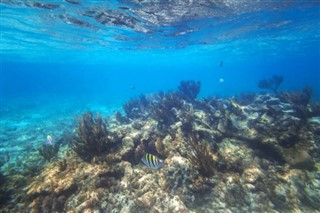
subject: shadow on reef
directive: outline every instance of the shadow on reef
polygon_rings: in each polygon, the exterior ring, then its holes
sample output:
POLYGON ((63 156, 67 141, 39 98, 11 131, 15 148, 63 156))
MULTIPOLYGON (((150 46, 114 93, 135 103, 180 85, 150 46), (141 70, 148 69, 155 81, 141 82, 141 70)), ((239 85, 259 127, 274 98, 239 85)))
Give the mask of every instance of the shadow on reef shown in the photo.
POLYGON ((50 161, 51 159, 56 157, 58 153, 59 149, 59 144, 57 143, 53 143, 55 144, 43 144, 38 150, 39 153, 45 160, 50 161))
POLYGON ((259 81, 258 86, 259 88, 264 89, 268 89, 274 92, 275 93, 279 92, 278 91, 279 86, 281 85, 284 79, 283 76, 279 76, 275 75, 272 78, 268 79, 264 79, 259 81))
POLYGON ((7 202, 10 200, 10 196, 7 191, 6 192, 3 188, 3 184, 4 185, 6 180, 4 175, 0 172, 0 208, 7 202))
MULTIPOLYGON (((200 100, 196 98, 200 90, 200 82, 182 81, 177 91, 147 95, 143 95, 124 104, 124 115, 117 111, 113 117, 104 120, 98 113, 95 117, 90 111, 77 118, 76 130, 69 144, 60 148, 58 155, 54 154, 41 171, 23 182, 20 191, 12 191, 10 199, 20 204, 16 208, 4 200, 3 207, 7 212, 13 210, 35 212, 204 212, 212 211, 221 212, 261 212, 294 211, 311 212, 320 208, 319 155, 320 121, 319 105, 311 102, 312 90, 307 88, 300 92, 285 92, 277 90, 284 78, 274 77, 259 84, 261 88, 269 88, 277 94, 242 94, 237 97, 223 98, 212 97, 200 100), (152 169, 141 164, 141 158, 147 153, 153 154, 165 162, 162 168, 152 169)), ((6 183, 16 184, 13 176, 7 175, 6 183)))

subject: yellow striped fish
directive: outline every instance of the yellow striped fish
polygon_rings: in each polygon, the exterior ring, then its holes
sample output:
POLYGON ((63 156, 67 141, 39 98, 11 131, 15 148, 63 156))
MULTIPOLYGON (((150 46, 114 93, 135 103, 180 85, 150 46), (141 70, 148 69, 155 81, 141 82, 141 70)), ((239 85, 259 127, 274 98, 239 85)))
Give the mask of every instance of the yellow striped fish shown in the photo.
POLYGON ((144 164, 150 168, 154 168, 155 169, 160 168, 164 166, 164 163, 159 159, 155 156, 151 154, 147 153, 142 157, 143 158, 141 160, 144 164))

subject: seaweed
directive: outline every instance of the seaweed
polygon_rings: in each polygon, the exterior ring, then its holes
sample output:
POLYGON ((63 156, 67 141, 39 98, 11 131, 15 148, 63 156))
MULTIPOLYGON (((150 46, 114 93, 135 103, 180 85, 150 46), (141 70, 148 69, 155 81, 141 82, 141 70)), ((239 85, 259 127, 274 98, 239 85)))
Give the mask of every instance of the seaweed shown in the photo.
POLYGON ((185 137, 185 143, 187 147, 187 154, 189 162, 195 167, 196 167, 201 175, 209 177, 213 175, 214 171, 215 163, 213 159, 213 155, 211 147, 207 141, 213 138, 206 132, 200 130, 196 130, 194 126, 194 119, 193 112, 191 109, 186 115, 183 120, 183 125, 182 123, 181 129, 185 137))
POLYGON ((129 122, 129 119, 121 114, 121 113, 117 111, 115 114, 116 121, 117 121, 121 124, 125 124, 129 122))
POLYGON ((299 105, 303 105, 305 106, 310 103, 313 91, 311 87, 305 87, 302 91, 298 92, 284 92, 280 94, 280 98, 284 101, 288 102, 292 104, 299 105))
POLYGON ((58 143, 53 143, 55 144, 43 144, 38 150, 39 154, 47 161, 49 161, 53 158, 57 157, 57 154, 59 150, 59 146, 60 147, 58 143))
POLYGON ((4 159, 0 158, 0 169, 5 163, 4 159))
POLYGON ((189 160, 191 164, 198 168, 199 173, 205 176, 212 176, 214 173, 214 169, 215 163, 213 160, 211 148, 208 142, 202 139, 201 138, 198 133, 192 133, 186 141, 185 141, 188 148, 187 151, 188 160, 189 160))
POLYGON ((316 108, 314 104, 311 104, 311 111, 309 106, 311 102, 311 99, 313 91, 311 87, 306 87, 300 92, 282 92, 280 95, 280 99, 285 102, 292 104, 297 116, 302 119, 305 120, 308 118, 318 114, 319 110, 315 110, 316 108))
POLYGON ((160 101, 153 105, 150 110, 151 116, 153 118, 158 121, 158 126, 161 127, 167 127, 175 122, 177 119, 175 112, 175 110, 180 109, 181 109, 183 105, 183 100, 176 94, 178 93, 171 92, 166 94, 160 100, 160 101))
MULTIPOLYGON (((0 171, 0 188, 2 186, 5 181, 5 177, 2 173, 2 171, 0 171)), ((1 200, 1 199, 0 198, 0 200, 1 200)), ((1 202, 0 201, 0 203, 1 203, 1 202)))
POLYGON ((5 163, 9 162, 10 158, 9 152, 7 151, 5 152, 1 152, 0 155, 0 169, 5 163))
POLYGON ((107 131, 107 126, 105 121, 101 117, 98 113, 94 119, 91 112, 83 113, 82 117, 76 117, 78 124, 76 131, 77 135, 73 139, 73 149, 78 155, 81 158, 85 161, 92 161, 93 157, 98 156, 109 151, 116 144, 115 142, 119 141, 119 137, 115 133, 107 131))
POLYGON ((141 112, 140 106, 139 104, 139 100, 137 99, 132 99, 130 100, 126 103, 123 105, 123 107, 127 117, 131 119, 133 119, 138 118, 141 112))
POLYGON ((189 101, 193 101, 195 100, 197 96, 200 91, 201 84, 200 81, 194 82, 196 81, 189 80, 187 81, 181 81, 179 86, 178 89, 178 94, 185 100, 189 101))
POLYGON ((65 171, 67 167, 67 163, 66 159, 64 159, 58 162, 58 167, 60 172, 65 171))
POLYGON ((267 89, 271 90, 275 93, 277 94, 279 86, 281 85, 284 79, 283 76, 273 75, 275 76, 271 76, 273 77, 269 79, 263 79, 259 81, 258 86, 259 88, 263 89, 267 89))
POLYGON ((13 193, 8 190, 3 189, 2 186, 4 186, 7 180, 5 176, 0 172, 0 208, 1 210, 3 206, 12 199, 11 194, 13 193))
POLYGON ((126 114, 128 118, 133 119, 139 118, 143 117, 146 110, 149 105, 149 101, 147 99, 145 95, 140 95, 139 98, 132 99, 125 103, 123 107, 126 114))

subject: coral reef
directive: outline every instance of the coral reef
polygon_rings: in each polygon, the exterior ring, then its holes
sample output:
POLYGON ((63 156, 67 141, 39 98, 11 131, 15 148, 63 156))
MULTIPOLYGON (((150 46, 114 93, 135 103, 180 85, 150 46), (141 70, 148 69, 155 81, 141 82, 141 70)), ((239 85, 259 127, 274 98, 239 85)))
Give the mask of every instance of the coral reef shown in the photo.
MULTIPOLYGON (((155 94, 134 99, 126 107, 126 116, 118 115, 106 122, 98 115, 94 118, 90 112, 76 118, 78 122, 71 149, 67 144, 60 149, 58 157, 45 164, 40 171, 25 176, 17 172, 7 172, 4 179, 5 184, 0 185, 0 192, 9 193, 11 198, 2 198, 1 207, 5 212, 96 212, 316 212, 320 210, 320 164, 319 159, 320 119, 320 111, 311 100, 310 89, 297 93, 259 94, 240 95, 239 97, 221 98, 214 97, 201 100, 196 99, 196 92, 192 92, 181 95, 181 91, 155 94), (141 164, 141 158, 146 152, 157 156, 164 161, 164 168, 151 169, 141 164)), ((195 91, 198 84, 187 82, 181 88, 191 87, 195 91)))

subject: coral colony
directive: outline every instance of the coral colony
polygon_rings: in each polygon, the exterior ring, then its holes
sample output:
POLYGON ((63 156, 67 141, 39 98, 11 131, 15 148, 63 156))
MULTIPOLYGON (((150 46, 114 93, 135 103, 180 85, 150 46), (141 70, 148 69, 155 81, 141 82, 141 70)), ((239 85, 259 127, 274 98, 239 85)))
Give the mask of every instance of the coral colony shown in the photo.
MULTIPOLYGON (((63 138, 64 143, 52 142, 43 144, 38 150, 39 156, 47 161, 35 169, 29 166, 26 171, 8 170, 2 169, 0 176, 1 189, 0 204, 3 212, 138 212, 314 212, 320 209, 319 143, 320 133, 320 106, 311 101, 312 89, 306 88, 300 92, 283 92, 278 89, 283 80, 282 76, 274 76, 270 79, 260 81, 258 85, 261 89, 269 89, 275 93, 251 94, 244 94, 226 99, 214 97, 198 100, 197 96, 200 90, 200 82, 182 81, 177 91, 146 95, 131 100, 124 104, 125 115, 118 111, 112 118, 104 119, 98 114, 88 112, 76 117, 75 132, 63 138)), ((1 155, 0 164, 3 168, 6 163, 5 157, 1 155)))

